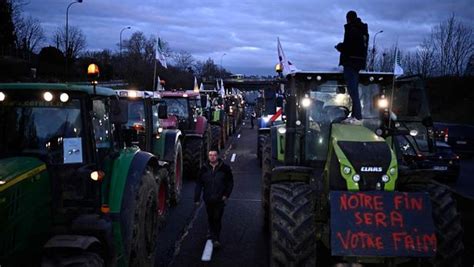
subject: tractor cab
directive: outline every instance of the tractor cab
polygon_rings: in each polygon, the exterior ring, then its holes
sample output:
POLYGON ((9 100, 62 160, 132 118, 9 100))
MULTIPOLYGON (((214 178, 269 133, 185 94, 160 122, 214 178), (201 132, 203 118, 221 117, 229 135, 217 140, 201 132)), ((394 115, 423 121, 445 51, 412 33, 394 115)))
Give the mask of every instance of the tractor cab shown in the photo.
MULTIPOLYGON (((168 114, 177 118, 177 126, 180 130, 185 131, 192 131, 196 130, 196 124, 198 117, 201 117, 202 113, 202 107, 200 94, 196 92, 192 91, 163 91, 159 93, 163 102, 166 103, 167 109, 168 114)), ((165 121, 164 124, 168 124, 165 121)))

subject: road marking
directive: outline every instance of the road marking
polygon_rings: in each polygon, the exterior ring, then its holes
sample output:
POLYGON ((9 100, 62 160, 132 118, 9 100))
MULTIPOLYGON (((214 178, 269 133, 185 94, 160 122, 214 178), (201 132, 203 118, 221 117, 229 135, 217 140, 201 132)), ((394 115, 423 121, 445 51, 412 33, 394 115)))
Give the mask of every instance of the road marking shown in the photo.
POLYGON ((212 256, 213 249, 213 245, 212 240, 208 239, 205 246, 201 259, 203 261, 210 261, 212 256))
POLYGON ((237 138, 240 138, 241 136, 242 135, 238 134, 237 138))
POLYGON ((231 158, 231 162, 234 162, 236 157, 236 155, 237 154, 233 153, 231 158))

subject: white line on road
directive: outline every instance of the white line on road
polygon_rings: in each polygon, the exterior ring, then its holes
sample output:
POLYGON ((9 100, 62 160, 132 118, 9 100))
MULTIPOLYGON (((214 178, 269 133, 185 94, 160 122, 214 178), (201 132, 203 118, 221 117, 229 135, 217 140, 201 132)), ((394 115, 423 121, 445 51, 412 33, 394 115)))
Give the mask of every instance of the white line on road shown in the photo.
POLYGON ((233 153, 231 158, 231 162, 234 162, 236 157, 236 155, 237 154, 233 153))
POLYGON ((237 138, 240 138, 241 136, 242 135, 238 134, 237 138))
POLYGON ((201 259, 203 261, 210 261, 212 256, 213 249, 213 245, 212 240, 208 239, 205 246, 201 259))

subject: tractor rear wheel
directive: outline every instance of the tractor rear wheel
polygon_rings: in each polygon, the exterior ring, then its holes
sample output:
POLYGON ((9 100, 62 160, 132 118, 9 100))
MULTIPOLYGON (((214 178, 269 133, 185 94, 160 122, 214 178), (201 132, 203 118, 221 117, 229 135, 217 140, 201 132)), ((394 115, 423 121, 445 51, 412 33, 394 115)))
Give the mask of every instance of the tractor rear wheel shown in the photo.
POLYGON ((184 161, 184 165, 186 172, 186 178, 196 178, 201 166, 205 159, 203 156, 206 153, 204 144, 203 139, 199 138, 193 138, 187 140, 184 151, 183 156, 184 161))
POLYGON ((130 254, 129 260, 130 266, 153 266, 154 262, 156 244, 157 230, 161 215, 159 214, 160 202, 160 183, 163 187, 163 183, 155 181, 152 170, 147 169, 141 179, 140 184, 135 197, 136 199, 136 205, 134 209, 134 216, 132 230, 132 236, 130 254))
POLYGON ((170 182, 171 204, 175 205, 180 202, 182 186, 183 162, 183 159, 181 142, 179 141, 178 141, 175 146, 174 155, 174 160, 170 168, 172 172, 170 182))
POLYGON ((211 127, 212 139, 211 137, 212 143, 211 148, 214 149, 219 150, 221 147, 220 135, 221 131, 220 126, 216 125, 211 125, 211 127))
POLYGON ((271 176, 272 168, 271 151, 270 138, 265 138, 261 141, 263 141, 262 162, 263 162, 262 167, 262 175, 261 186, 262 206, 264 217, 264 228, 268 228, 269 224, 269 206, 270 196, 271 176))
POLYGON ((316 262, 316 227, 314 215, 315 200, 315 196, 314 192, 308 184, 299 182, 286 182, 272 185, 270 194, 271 218, 271 266, 315 266, 316 262))
POLYGON ((464 251, 463 236, 463 231, 460 214, 458 213, 456 203, 446 186, 430 181, 423 183, 418 183, 411 181, 413 183, 404 183, 400 185, 399 189, 405 191, 423 191, 428 193, 431 199, 432 211, 432 215, 437 238, 437 251, 432 263, 435 266, 462 266, 462 256, 464 251))

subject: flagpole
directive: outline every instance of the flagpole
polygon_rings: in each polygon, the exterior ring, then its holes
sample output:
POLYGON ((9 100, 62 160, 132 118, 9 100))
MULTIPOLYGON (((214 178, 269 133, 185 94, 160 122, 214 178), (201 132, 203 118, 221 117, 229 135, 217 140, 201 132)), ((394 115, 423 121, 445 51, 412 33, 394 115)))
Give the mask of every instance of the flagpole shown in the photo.
MULTIPOLYGON (((153 83, 153 89, 151 90, 156 91, 156 78, 157 72, 156 74, 157 70, 157 59, 156 54, 157 52, 157 48, 155 50, 154 64, 154 68, 153 83)), ((157 45, 158 47, 158 39, 157 41, 157 45)))
MULTIPOLYGON (((390 127, 392 118, 391 113, 392 115, 392 109, 395 86, 395 78, 396 80, 395 72, 395 68, 397 59, 398 47, 398 37, 397 35, 397 40, 395 50, 394 66, 392 83, 392 87, 390 100, 389 113, 389 121, 388 125, 390 129, 390 127)), ((393 143, 393 138, 392 141, 393 143)))

